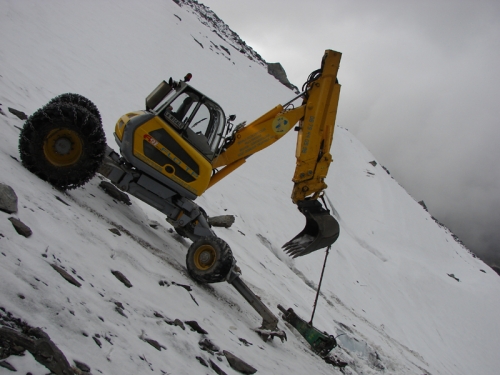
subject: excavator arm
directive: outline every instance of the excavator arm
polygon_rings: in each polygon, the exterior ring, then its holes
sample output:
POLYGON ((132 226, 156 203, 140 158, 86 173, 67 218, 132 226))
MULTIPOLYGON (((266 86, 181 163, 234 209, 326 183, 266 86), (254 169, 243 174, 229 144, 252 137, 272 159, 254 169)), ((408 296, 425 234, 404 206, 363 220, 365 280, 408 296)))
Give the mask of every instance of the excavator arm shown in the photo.
POLYGON ((292 200, 306 217, 306 226, 302 232, 284 245, 285 250, 291 257, 298 257, 328 246, 335 242, 339 234, 339 225, 320 201, 327 186, 325 181, 332 158, 330 152, 333 136, 340 91, 337 75, 341 57, 341 53, 327 49, 323 58, 321 68, 311 74, 301 95, 303 101, 300 107, 289 109, 279 105, 248 125, 236 130, 226 144, 223 150, 211 164, 214 169, 221 168, 211 177, 209 188, 242 165, 249 156, 273 144, 299 123, 296 152, 296 167, 293 180, 292 200))

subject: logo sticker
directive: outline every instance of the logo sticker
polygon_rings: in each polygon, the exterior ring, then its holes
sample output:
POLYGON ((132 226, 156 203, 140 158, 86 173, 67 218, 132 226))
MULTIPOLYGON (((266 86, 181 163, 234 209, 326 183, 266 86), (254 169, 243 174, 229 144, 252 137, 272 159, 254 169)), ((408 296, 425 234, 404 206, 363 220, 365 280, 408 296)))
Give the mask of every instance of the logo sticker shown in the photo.
POLYGON ((154 146, 156 146, 160 143, 158 141, 148 134, 145 134, 144 137, 145 140, 154 146))
POLYGON ((280 134, 284 134, 289 131, 290 127, 290 122, 287 118, 283 116, 278 116, 273 122, 273 123, 272 127, 275 133, 280 134))

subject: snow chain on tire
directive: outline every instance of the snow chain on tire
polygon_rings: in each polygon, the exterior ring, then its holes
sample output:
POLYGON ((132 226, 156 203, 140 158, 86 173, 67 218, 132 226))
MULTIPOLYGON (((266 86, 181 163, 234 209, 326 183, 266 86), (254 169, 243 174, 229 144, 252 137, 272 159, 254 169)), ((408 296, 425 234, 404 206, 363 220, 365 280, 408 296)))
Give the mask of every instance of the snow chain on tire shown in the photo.
POLYGON ((103 159, 106 146, 105 134, 99 119, 87 109, 74 103, 63 101, 55 101, 56 97, 51 103, 36 111, 25 123, 20 135, 19 150, 22 164, 30 171, 59 189, 67 190, 76 188, 83 185, 95 175, 103 159))
POLYGON ((79 94, 71 93, 66 93, 58 96, 52 99, 48 102, 46 106, 50 105, 54 103, 60 103, 62 102, 67 103, 71 103, 77 105, 86 109, 97 118, 98 122, 102 124, 102 121, 100 113, 96 105, 91 101, 85 97, 79 94))

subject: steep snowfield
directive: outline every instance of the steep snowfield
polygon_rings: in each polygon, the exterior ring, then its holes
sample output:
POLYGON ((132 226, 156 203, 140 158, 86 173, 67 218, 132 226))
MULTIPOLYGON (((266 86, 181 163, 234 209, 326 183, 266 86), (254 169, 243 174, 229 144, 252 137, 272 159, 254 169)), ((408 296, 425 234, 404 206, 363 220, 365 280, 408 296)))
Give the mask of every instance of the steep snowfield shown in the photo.
MULTIPOLYGON (((87 363, 93 374, 215 374, 195 357, 211 360, 228 374, 236 374, 223 356, 202 351, 197 343, 204 337, 254 366, 260 374, 324 374, 341 373, 312 353, 303 339, 281 321, 289 341, 264 343, 253 330, 262 320, 228 283, 205 286, 192 282, 185 272, 184 259, 189 242, 173 233, 161 214, 132 197, 131 207, 113 200, 99 188, 99 175, 82 188, 62 194, 24 169, 18 161, 17 141, 23 122, 7 111, 9 106, 30 114, 51 98, 65 92, 75 92, 90 98, 100 109, 109 145, 113 147, 114 122, 124 113, 143 108, 144 97, 163 79, 183 77, 189 70, 194 76, 192 84, 221 104, 228 114, 237 113, 237 121, 250 120, 295 96, 257 63, 239 52, 199 20, 191 8, 169 1, 151 0, 142 6, 132 1, 115 2, 9 1, 0 4, 0 104, 5 116, 0 114, 0 183, 12 186, 19 199, 19 213, 10 215, 0 211, 0 307, 36 327, 42 327, 70 360, 87 363), (34 231, 29 239, 18 235, 8 220, 11 215, 20 219, 34 231), (197 321, 207 335, 165 323, 176 319, 197 321), (59 265, 80 281, 80 288, 66 282, 50 265, 59 265), (110 271, 120 271, 131 281, 132 288, 125 287, 110 271), (143 340, 149 337, 163 346, 160 352, 143 340), (118 227, 121 236, 108 231, 118 227), (191 292, 176 283, 191 286, 191 292)), ((338 336, 340 347, 331 352, 348 363, 345 374, 497 374, 500 363, 496 350, 500 345, 500 277, 456 242, 450 233, 435 222, 380 165, 369 164, 376 158, 346 130, 337 126, 332 151, 334 159, 328 178, 328 197, 341 224, 341 236, 331 249, 314 323, 320 329, 338 336)), ((292 261, 279 248, 301 230, 305 221, 290 201, 294 163, 295 136, 290 135, 274 146, 250 158, 246 164, 196 201, 211 215, 236 214, 236 223, 229 229, 215 228, 218 235, 230 244, 247 283, 277 315, 277 303, 293 309, 308 321, 325 254, 323 250, 292 261)), ((22 373, 44 374, 48 371, 29 355, 6 359, 22 373)), ((319 66, 323 51, 318 51, 316 58, 319 66)), ((11 373, 0 366, 0 374, 11 373)))

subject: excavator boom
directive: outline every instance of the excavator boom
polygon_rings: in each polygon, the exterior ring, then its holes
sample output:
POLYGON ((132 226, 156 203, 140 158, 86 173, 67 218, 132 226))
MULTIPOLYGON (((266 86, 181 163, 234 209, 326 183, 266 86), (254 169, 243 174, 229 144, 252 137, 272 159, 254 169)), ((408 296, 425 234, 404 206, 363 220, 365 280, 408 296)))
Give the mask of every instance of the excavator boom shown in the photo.
POLYGON ((292 193, 292 200, 306 217, 306 225, 303 231, 283 246, 285 250, 291 257, 298 257, 328 246, 337 240, 339 233, 339 225, 330 213, 318 200, 322 196, 327 186, 324 180, 327 175, 332 158, 330 152, 333 136, 340 90, 337 75, 340 63, 341 53, 327 49, 323 58, 321 69, 312 73, 304 86, 302 105, 291 110, 279 105, 248 125, 235 131, 230 141, 212 164, 213 169, 224 167, 212 176, 208 187, 212 186, 244 163, 249 156, 269 146, 281 138, 299 122, 296 155, 296 168, 293 178, 294 185, 292 193))

